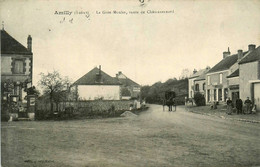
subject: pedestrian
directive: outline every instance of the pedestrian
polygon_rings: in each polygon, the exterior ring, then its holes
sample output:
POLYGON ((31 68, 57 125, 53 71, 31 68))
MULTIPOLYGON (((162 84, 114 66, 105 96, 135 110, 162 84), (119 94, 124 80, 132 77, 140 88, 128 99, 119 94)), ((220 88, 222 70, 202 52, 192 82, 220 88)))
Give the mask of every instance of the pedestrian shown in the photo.
POLYGON ((245 99, 246 113, 251 114, 252 111, 251 110, 252 103, 250 99, 249 98, 248 96, 246 101, 245 99))
POLYGON ((227 105, 227 112, 225 112, 229 115, 233 114, 232 113, 232 107, 233 109, 232 104, 232 99, 231 101, 229 97, 228 96, 227 105))
POLYGON ((236 104, 237 114, 243 114, 242 107, 243 107, 243 103, 241 99, 239 98, 236 100, 236 104))

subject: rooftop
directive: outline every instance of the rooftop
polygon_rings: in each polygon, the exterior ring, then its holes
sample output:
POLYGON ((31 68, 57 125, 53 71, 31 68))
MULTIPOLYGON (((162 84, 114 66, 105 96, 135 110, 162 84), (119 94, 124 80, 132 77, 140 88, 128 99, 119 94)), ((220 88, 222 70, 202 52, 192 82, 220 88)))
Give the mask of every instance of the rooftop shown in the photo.
POLYGON ((238 77, 239 75, 239 69, 236 70, 228 76, 227 77, 227 78, 238 77))
POLYGON ((32 52, 31 52, 25 47, 10 35, 4 30, 1 30, 1 53, 4 54, 21 54, 32 55, 32 52))
POLYGON ((242 59, 239 63, 239 64, 243 64, 256 61, 260 61, 260 47, 259 45, 256 49, 248 53, 248 55, 247 55, 243 58, 242 59))
MULTIPOLYGON (((233 54, 235 55, 227 56, 227 57, 223 59, 207 72, 210 73, 221 71, 226 70, 227 70, 233 65, 237 62, 238 58, 238 55, 237 54, 233 54)), ((249 52, 245 51, 247 52, 243 52, 243 56, 244 56, 249 52)))
POLYGON ((75 82, 74 83, 73 85, 121 85, 121 83, 116 79, 110 76, 101 70, 96 67, 90 71, 80 78, 75 82), (100 78, 98 77, 99 75, 100 73, 100 78))
POLYGON ((141 86, 137 83, 128 78, 115 78, 119 80, 118 81, 123 85, 128 86, 135 86, 139 87, 141 86))
POLYGON ((202 69, 193 74, 189 77, 189 79, 196 78, 195 80, 199 80, 197 79, 202 78, 204 77, 205 79, 205 74, 211 69, 209 68, 204 68, 206 69, 202 69))

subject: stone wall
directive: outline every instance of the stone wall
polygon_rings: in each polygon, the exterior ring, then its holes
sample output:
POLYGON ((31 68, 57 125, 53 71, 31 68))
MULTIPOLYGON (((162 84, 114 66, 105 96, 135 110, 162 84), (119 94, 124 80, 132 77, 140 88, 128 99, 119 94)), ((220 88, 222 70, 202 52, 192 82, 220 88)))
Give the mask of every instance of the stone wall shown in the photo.
MULTIPOLYGON (((58 104, 54 104, 54 111, 56 112, 61 111, 59 112, 65 111, 66 108, 72 108, 74 112, 84 112, 99 113, 103 111, 114 111, 129 110, 131 104, 132 106, 133 102, 132 100, 95 100, 93 101, 76 101, 62 102, 57 105, 58 104)), ((45 101, 37 101, 36 106, 36 110, 39 111, 50 111, 51 109, 51 105, 49 102, 45 101)))

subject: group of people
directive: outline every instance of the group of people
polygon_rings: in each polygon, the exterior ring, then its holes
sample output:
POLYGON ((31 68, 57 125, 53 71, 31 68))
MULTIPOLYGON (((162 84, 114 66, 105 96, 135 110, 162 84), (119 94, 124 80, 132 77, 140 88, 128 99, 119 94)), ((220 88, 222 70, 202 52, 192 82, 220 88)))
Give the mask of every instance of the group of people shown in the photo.
MULTIPOLYGON (((252 102, 249 98, 248 96, 244 103, 245 105, 245 110, 243 110, 243 102, 239 97, 235 102, 235 106, 237 115, 238 114, 251 114, 252 112, 252 102)), ((232 100, 229 99, 231 98, 228 98, 227 103, 227 114, 230 114, 228 115, 232 114, 234 108, 234 104, 232 100)))

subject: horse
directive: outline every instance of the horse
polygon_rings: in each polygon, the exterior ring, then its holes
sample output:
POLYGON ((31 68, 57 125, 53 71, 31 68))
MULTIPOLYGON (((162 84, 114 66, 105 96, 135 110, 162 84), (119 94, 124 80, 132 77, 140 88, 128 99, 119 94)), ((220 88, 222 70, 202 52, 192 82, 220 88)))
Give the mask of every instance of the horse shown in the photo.
POLYGON ((163 101, 163 112, 164 110, 164 106, 168 106, 168 110, 171 111, 172 111, 172 107, 175 106, 175 112, 176 110, 176 106, 175 99, 173 98, 171 98, 167 100, 165 98, 163 101))

